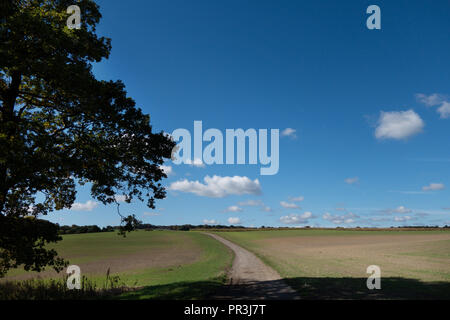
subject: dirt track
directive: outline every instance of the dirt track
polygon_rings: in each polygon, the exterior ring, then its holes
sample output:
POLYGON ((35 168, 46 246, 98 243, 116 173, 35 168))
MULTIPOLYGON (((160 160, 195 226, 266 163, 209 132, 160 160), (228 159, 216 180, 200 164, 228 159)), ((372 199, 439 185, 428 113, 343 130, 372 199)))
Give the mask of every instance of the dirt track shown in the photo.
POLYGON ((230 274, 230 282, 228 286, 213 299, 250 299, 255 300, 264 299, 277 300, 275 299, 286 300, 298 299, 296 291, 289 287, 276 271, 266 265, 257 257, 253 253, 215 234, 205 233, 219 241, 231 249, 234 253, 235 257, 230 274))

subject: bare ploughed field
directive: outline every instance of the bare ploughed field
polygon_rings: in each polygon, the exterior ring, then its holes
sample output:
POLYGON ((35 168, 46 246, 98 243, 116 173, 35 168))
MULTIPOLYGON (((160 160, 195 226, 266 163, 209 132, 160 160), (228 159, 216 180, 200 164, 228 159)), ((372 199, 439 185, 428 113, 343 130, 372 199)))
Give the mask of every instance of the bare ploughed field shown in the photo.
POLYGON ((450 299, 450 232, 440 231, 404 231, 400 232, 390 231, 349 231, 327 230, 294 230, 284 231, 223 232, 218 234, 252 251, 267 264, 275 269, 303 298, 320 299, 335 298, 339 299, 356 298, 407 299, 411 298, 422 299, 450 299), (381 268, 382 289, 371 291, 366 288, 367 268, 371 265, 377 265, 381 268))
MULTIPOLYGON (((139 272, 146 269, 172 267, 189 264, 198 260, 202 254, 202 248, 196 243, 192 237, 182 233, 158 232, 142 232, 129 234, 125 239, 115 233, 107 233, 76 235, 66 235, 63 241, 55 246, 61 257, 70 260, 70 264, 79 265, 83 275, 90 276, 104 276, 109 270, 110 274, 139 272)), ((61 278, 65 273, 58 273, 49 267, 44 271, 39 273, 35 272, 26 272, 22 269, 12 270, 3 281, 14 280, 22 280, 38 278, 61 278)))
POLYGON ((114 299, 146 299, 183 300, 211 298, 226 282, 226 275, 232 263, 233 255, 230 249, 211 237, 198 232, 161 230, 155 231, 138 230, 127 234, 125 238, 120 236, 115 232, 107 232, 63 235, 63 240, 52 246, 60 255, 68 260, 70 265, 80 266, 81 285, 83 289, 76 292, 67 289, 67 268, 58 274, 48 268, 42 272, 27 272, 21 268, 10 271, 5 278, 0 280, 0 299, 88 299, 107 296, 114 299))

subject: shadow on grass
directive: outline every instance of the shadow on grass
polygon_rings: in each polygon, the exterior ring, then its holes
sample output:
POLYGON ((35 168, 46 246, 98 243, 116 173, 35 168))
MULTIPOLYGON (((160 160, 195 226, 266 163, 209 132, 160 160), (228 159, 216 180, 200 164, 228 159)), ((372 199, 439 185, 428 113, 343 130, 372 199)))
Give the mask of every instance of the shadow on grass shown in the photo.
POLYGON ((450 282, 423 282, 416 279, 412 279, 397 277, 381 277, 381 289, 369 290, 366 285, 367 278, 292 278, 286 279, 286 282, 299 293, 302 299, 322 300, 335 299, 385 299, 430 300, 450 299, 450 282))
POLYGON ((368 290, 366 286, 367 278, 318 278, 300 277, 281 280, 255 282, 251 282, 241 285, 224 285, 223 279, 213 279, 209 281, 180 282, 163 285, 148 286, 140 288, 128 288, 124 287, 106 290, 85 285, 83 290, 68 290, 64 282, 50 283, 9 283, 0 285, 0 300, 19 299, 29 300, 34 299, 50 300, 73 299, 77 300, 94 299, 123 299, 128 300, 141 299, 164 300, 199 300, 203 299, 250 300, 259 300, 263 299, 276 300, 302 299, 309 300, 332 300, 351 299, 362 300, 383 299, 390 300, 394 299, 411 300, 450 300, 450 282, 424 282, 414 279, 395 277, 381 278, 381 290, 368 290), (286 292, 286 283, 292 288, 296 290, 297 294, 286 292))
POLYGON ((395 277, 381 279, 381 290, 368 290, 366 286, 367 278, 301 278, 248 283, 244 285, 234 285, 226 286, 214 281, 192 282, 185 282, 145 287, 139 290, 123 294, 120 298, 125 299, 152 299, 175 300, 219 299, 236 300, 244 299, 253 300, 267 299, 272 300, 288 300, 294 298, 281 289, 285 282, 298 292, 298 299, 315 300, 334 300, 349 299, 366 300, 379 299, 434 300, 450 299, 450 282, 422 282, 418 280, 395 277))
POLYGON ((139 299, 168 300, 192 300, 209 299, 222 289, 224 286, 220 281, 200 281, 198 282, 180 282, 163 285, 147 286, 132 292, 128 292, 120 296, 120 299, 130 300, 139 299))
POLYGON ((98 286, 92 281, 84 277, 82 277, 79 289, 69 289, 67 285, 67 276, 57 279, 33 279, 18 281, 8 281, 0 282, 0 300, 91 300, 110 299, 132 289, 123 285, 119 285, 117 277, 109 277, 109 274, 102 286, 98 286))

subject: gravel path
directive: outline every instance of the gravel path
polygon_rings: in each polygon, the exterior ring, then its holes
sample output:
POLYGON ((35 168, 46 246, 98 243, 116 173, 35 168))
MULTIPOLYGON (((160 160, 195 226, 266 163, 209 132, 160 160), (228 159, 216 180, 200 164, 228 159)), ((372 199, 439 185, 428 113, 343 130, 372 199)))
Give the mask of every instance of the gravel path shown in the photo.
POLYGON ((299 298, 295 290, 288 286, 278 273, 273 269, 266 265, 257 257, 252 253, 230 241, 223 238, 215 234, 205 233, 219 241, 233 250, 235 257, 230 274, 230 284, 213 299, 246 299, 257 300, 261 299, 278 300, 290 300, 299 298))

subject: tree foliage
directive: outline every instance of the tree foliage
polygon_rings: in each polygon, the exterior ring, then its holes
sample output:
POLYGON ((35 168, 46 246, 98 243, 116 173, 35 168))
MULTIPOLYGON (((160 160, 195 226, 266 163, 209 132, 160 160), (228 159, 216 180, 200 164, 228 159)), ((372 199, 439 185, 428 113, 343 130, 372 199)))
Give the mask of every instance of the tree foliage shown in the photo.
MULTIPOLYGON (((53 250, 45 250, 45 243, 58 241, 57 227, 38 218, 53 211, 71 207, 76 197, 76 184, 92 183, 91 192, 93 197, 105 204, 115 203, 117 194, 125 195, 129 203, 133 199, 145 200, 150 208, 154 208, 155 200, 165 198, 165 191, 160 181, 167 176, 160 168, 166 158, 170 158, 174 142, 162 132, 153 134, 149 115, 144 114, 127 95, 122 81, 99 81, 92 74, 92 64, 108 57, 111 49, 111 40, 96 35, 96 26, 101 17, 98 6, 91 0, 3 0, 0 9, 0 277, 10 268, 22 264, 29 270, 39 270, 47 264, 59 269, 65 264, 53 250), (69 29, 66 25, 67 7, 76 3, 81 9, 82 29, 69 29)), ((133 216, 123 217, 124 230, 131 230, 137 220, 133 216)))

